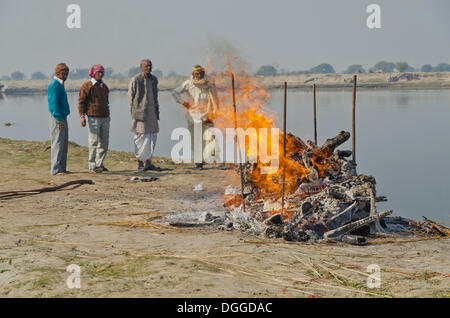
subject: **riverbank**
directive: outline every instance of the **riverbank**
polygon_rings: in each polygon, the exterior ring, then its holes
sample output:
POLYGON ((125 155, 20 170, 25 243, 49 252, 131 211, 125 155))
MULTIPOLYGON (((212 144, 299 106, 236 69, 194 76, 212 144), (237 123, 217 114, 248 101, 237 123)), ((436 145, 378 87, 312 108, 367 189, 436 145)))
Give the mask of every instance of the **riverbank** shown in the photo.
MULTIPOLYGON (((380 73, 358 74, 358 88, 367 89, 450 89, 450 72, 432 73, 427 73, 417 72, 415 73, 380 73)), ((315 84, 322 89, 352 89, 352 74, 299 74, 293 75, 258 76, 258 78, 268 89, 277 89, 283 87, 284 81, 288 81, 288 87, 292 89, 301 89, 308 90, 315 84)), ((3 93, 9 95, 18 95, 46 93, 49 80, 24 80, 22 81, 4 81, 0 82, 0 86, 4 84, 3 93)), ((129 79, 125 78, 122 79, 104 79, 111 91, 126 91, 128 87, 129 79)), ((161 91, 170 90, 180 85, 186 78, 163 78, 159 80, 159 88, 161 91)), ((73 80, 69 78, 65 84, 66 90, 70 92, 78 92, 82 84, 87 79, 81 79, 73 80)))
POLYGON ((133 155, 127 152, 109 151, 105 164, 111 171, 101 174, 87 173, 87 149, 71 142, 69 146, 68 168, 73 174, 57 176, 49 175, 50 153, 47 142, 20 141, 0 138, 0 191, 23 190, 58 185, 72 180, 89 179, 96 184, 71 187, 58 191, 0 200, 0 297, 314 297, 450 297, 449 262, 449 239, 376 239, 368 246, 353 246, 338 244, 309 245, 304 243, 290 243, 205 227, 199 228, 175 228, 158 224, 158 217, 170 212, 219 211, 223 210, 221 196, 227 184, 238 184, 239 180, 231 170, 221 170, 210 167, 203 171, 194 170, 190 164, 176 165, 166 158, 155 158, 154 163, 168 170, 158 172, 138 173, 133 155), (69 289, 65 282, 70 274, 65 270, 69 264, 77 264, 81 270, 81 289, 69 289), (369 289, 366 284, 368 274, 366 270, 371 263, 381 267, 381 288, 369 289), (160 178, 152 182, 125 182, 131 176, 160 178), (191 190, 202 181, 204 190, 197 194, 191 190))

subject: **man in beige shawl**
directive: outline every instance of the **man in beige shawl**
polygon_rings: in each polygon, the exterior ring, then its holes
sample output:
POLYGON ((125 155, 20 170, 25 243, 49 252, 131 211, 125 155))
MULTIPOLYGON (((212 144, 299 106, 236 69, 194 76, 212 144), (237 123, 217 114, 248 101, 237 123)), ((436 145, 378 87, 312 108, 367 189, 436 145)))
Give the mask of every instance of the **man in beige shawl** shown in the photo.
POLYGON ((159 130, 158 122, 159 118, 158 87, 158 81, 156 77, 151 74, 152 66, 152 62, 148 59, 143 59, 140 65, 142 72, 133 77, 129 83, 128 94, 128 98, 130 106, 132 121, 132 126, 131 130, 134 134, 135 157, 138 159, 138 171, 152 170, 161 171, 161 168, 154 166, 151 162, 159 130))
POLYGON ((178 104, 182 104, 187 110, 186 118, 191 136, 193 153, 195 151, 202 153, 195 153, 193 158, 201 158, 200 162, 196 162, 196 167, 203 170, 203 164, 207 159, 212 157, 218 149, 215 143, 214 135, 210 134, 206 134, 202 141, 202 148, 194 148, 194 125, 201 125, 203 134, 209 128, 215 127, 213 121, 218 111, 218 98, 215 84, 212 78, 206 76, 204 68, 199 65, 194 66, 191 78, 183 82, 181 86, 173 90, 172 94, 178 104), (183 94, 187 94, 188 101, 182 99, 183 94))

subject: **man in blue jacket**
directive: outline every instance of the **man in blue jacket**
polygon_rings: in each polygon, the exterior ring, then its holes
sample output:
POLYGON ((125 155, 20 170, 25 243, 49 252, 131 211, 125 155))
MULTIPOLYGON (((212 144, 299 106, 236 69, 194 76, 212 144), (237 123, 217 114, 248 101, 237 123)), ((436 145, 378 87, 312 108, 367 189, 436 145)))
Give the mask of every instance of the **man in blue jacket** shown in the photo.
POLYGON ((48 105, 50 114, 49 125, 51 137, 51 175, 68 173, 66 168, 68 145, 68 130, 67 117, 70 113, 70 111, 67 96, 64 86, 64 82, 67 78, 69 73, 69 69, 65 63, 59 63, 55 69, 55 75, 48 88, 48 105))

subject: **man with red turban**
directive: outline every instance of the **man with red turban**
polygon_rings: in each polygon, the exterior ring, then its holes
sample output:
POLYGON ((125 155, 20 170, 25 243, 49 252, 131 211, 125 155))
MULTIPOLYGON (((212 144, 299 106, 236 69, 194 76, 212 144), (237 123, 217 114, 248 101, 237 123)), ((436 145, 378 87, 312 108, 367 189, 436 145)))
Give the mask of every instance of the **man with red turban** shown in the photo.
POLYGON ((91 80, 84 83, 81 88, 79 94, 79 104, 78 109, 82 128, 86 126, 86 116, 87 114, 89 152, 88 165, 89 170, 95 172, 100 173, 108 170, 103 164, 105 158, 107 153, 109 142, 110 113, 109 106, 109 89, 102 80, 104 73, 104 67, 99 64, 92 66, 89 73, 91 80))

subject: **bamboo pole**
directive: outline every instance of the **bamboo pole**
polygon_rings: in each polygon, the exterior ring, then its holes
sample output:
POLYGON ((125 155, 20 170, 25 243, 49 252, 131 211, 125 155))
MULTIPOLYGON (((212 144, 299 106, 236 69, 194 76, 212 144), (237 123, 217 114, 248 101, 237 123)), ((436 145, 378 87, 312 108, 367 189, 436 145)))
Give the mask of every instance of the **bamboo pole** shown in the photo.
MULTIPOLYGON (((234 73, 232 73, 232 96, 233 100, 234 116, 234 126, 236 132, 237 126, 237 111, 235 93, 235 86, 234 73)), ((240 173, 241 185, 241 193, 242 209, 245 214, 244 187, 244 182, 243 171, 242 162, 239 162, 240 173)), ((238 154, 236 154, 236 158, 237 160, 240 150, 238 146, 235 148, 237 148, 238 154)), ((238 140, 236 135, 235 138, 235 142, 237 146, 237 142, 238 140)))
MULTIPOLYGON (((283 157, 285 160, 286 156, 286 123, 287 103, 287 82, 284 82, 284 101, 283 122, 283 157)), ((283 159, 283 165, 282 186, 282 214, 284 211, 285 191, 285 177, 286 167, 283 159)))
POLYGON ((318 142, 317 137, 317 124, 316 107, 316 84, 313 84, 313 111, 314 129, 314 138, 315 144, 317 147, 318 142))
POLYGON ((357 79, 357 75, 353 75, 353 89, 352 108, 352 158, 354 163, 356 163, 356 122, 355 124, 356 116, 355 117, 356 109, 356 95, 357 79))

